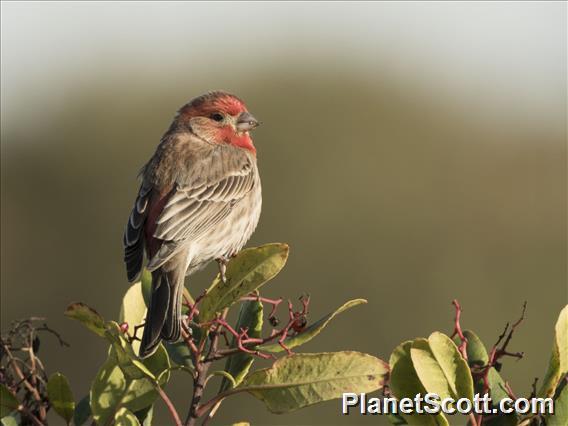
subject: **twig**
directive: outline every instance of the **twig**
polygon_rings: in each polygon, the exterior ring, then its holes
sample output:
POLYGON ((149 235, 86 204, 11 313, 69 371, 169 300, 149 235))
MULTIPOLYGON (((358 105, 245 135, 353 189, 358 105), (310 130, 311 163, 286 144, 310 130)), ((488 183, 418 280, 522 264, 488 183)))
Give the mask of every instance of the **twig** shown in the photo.
POLYGON ((58 332, 52 329, 45 323, 40 327, 35 330, 38 331, 46 331, 50 333, 56 337, 58 339, 60 346, 65 347, 70 347, 70 344, 66 342, 58 332))
POLYGON ((17 408, 19 412, 23 413, 26 417, 30 419, 35 426, 45 426, 45 423, 43 422, 34 415, 29 409, 22 405, 21 406, 17 408))
MULTIPOLYGON (((492 348, 489 355, 487 364, 475 374, 481 376, 483 383, 483 394, 490 394, 489 377, 489 371, 498 364, 499 359, 505 356, 510 356, 519 359, 523 357, 523 352, 518 352, 514 353, 507 351, 507 347, 510 342, 517 327, 521 324, 525 317, 527 302, 525 301, 523 305, 521 316, 519 318, 510 328, 508 322, 503 331, 499 336, 492 348), (499 348, 499 344, 503 341, 502 345, 499 348)), ((505 383, 505 390, 512 399, 516 399, 513 392, 508 383, 505 383)), ((477 423, 481 424, 481 420, 477 423)))
POLYGON ((175 426, 183 426, 183 423, 182 423, 178 413, 169 397, 159 385, 158 386, 157 384, 156 389, 158 393, 166 405, 168 410, 174 421, 175 426))
POLYGON ((452 338, 457 335, 460 338, 461 342, 458 348, 463 357, 466 361, 468 360, 467 353, 467 345, 468 341, 463 333, 460 322, 462 309, 457 299, 454 299, 452 302, 455 308, 455 314, 454 329, 452 334, 450 337, 452 338))
POLYGON ((278 307, 283 300, 283 298, 273 299, 262 297, 258 294, 253 294, 246 296, 242 297, 239 301, 258 301, 272 305, 272 307, 271 311, 268 316, 270 318, 274 318, 274 315, 278 307))
POLYGON ((471 425, 472 426, 478 426, 482 423, 478 422, 478 420, 473 413, 471 413, 468 415, 471 425))
POLYGON ((490 361, 494 364, 499 359, 504 356, 509 356, 514 357, 519 359, 524 356, 523 352, 518 352, 514 353, 506 351, 509 344, 516 329, 521 323, 524 319, 526 310, 527 302, 525 301, 522 309, 522 313, 519 319, 514 323, 510 329, 509 328, 509 323, 507 323, 505 328, 503 332, 499 337, 497 341, 493 347, 490 354, 490 361), (506 334, 506 337, 501 347, 498 348, 499 343, 502 341, 506 334), (508 333, 506 332, 509 329, 508 333))
MULTIPOLYGON (((306 326, 309 307, 309 298, 301 297, 302 305, 302 310, 295 312, 292 303, 288 302, 289 321, 281 330, 272 330, 270 336, 262 338, 249 337, 247 328, 236 330, 226 321, 227 309, 219 316, 208 322, 200 323, 194 319, 198 312, 198 305, 204 294, 193 303, 187 300, 183 303, 189 308, 189 312, 183 323, 182 336, 190 351, 195 369, 194 373, 193 394, 189 410, 184 423, 185 426, 194 426, 199 418, 207 413, 207 417, 203 423, 207 424, 214 415, 222 399, 231 394, 242 391, 233 389, 219 394, 213 399, 202 405, 201 401, 207 380, 209 368, 213 362, 237 353, 246 353, 264 358, 273 358, 273 355, 265 354, 254 348, 272 341, 276 341, 290 354, 290 350, 285 344, 285 339, 294 333, 299 334, 306 326), (191 332, 190 323, 205 330, 206 334, 198 342, 191 332), (219 342, 222 335, 228 347, 229 343, 227 337, 228 333, 234 337, 233 348, 219 349, 219 342), (208 332, 210 340, 206 338, 208 332), (209 340, 210 344, 206 345, 209 340)), ((273 316, 282 299, 272 299, 261 297, 257 292, 239 299, 243 301, 254 300, 270 304, 274 307, 269 315, 273 316)))
POLYGON ((189 348, 195 365, 196 361, 197 363, 197 356, 199 352, 199 351, 191 335, 191 329, 187 325, 182 323, 182 337, 185 342, 189 348))
POLYGON ((9 348, 5 345, 3 345, 4 350, 11 364, 13 369, 16 374, 20 379, 24 385, 32 395, 36 401, 41 404, 42 399, 37 389, 33 387, 21 370, 18 365, 9 348))
MULTIPOLYGON (((201 344, 195 349, 197 349, 194 366, 195 370, 193 393, 192 399, 189 411, 186 417, 185 424, 187 426, 191 426, 195 425, 197 420, 200 416, 198 414, 199 406, 207 379, 207 373, 213 361, 202 360, 200 359, 204 349, 206 340, 204 337, 201 344)), ((214 330, 212 335, 210 347, 206 358, 208 358, 217 351, 220 333, 216 330, 214 330)), ((217 319, 223 321, 227 314, 228 309, 225 309, 222 315, 217 319)), ((194 306, 194 308, 197 304, 197 299, 194 306)), ((192 338, 188 339, 193 342, 192 338)), ((195 343, 191 346, 195 347, 195 343)))
POLYGON ((23 422, 27 422, 36 425, 42 425, 47 423, 47 412, 50 405, 46 391, 47 382, 48 378, 43 364, 36 354, 39 342, 38 331, 47 331, 57 338, 61 346, 70 346, 63 339, 59 333, 52 329, 44 322, 42 326, 35 327, 34 322, 45 321, 45 318, 34 317, 23 320, 14 321, 9 331, 0 337, 2 353, 2 361, 0 379, 15 394, 24 393, 18 410, 21 414, 23 422))
MULTIPOLYGON (((247 388, 241 388, 231 389, 224 392, 218 394, 213 397, 208 401, 200 405, 197 411, 197 417, 201 417, 211 409, 219 402, 229 396, 239 393, 254 389, 252 386, 247 388)), ((261 388, 266 389, 266 385, 261 388)))
POLYGON ((506 380, 503 385, 503 387, 508 396, 513 400, 516 400, 517 398, 510 385, 506 380))
POLYGON ((528 399, 535 398, 537 394, 537 389, 538 377, 535 377, 535 378, 531 386, 531 393, 528 399))
MULTIPOLYGON (((28 355, 30 362, 29 375, 30 379, 30 383, 36 391, 36 392, 39 397, 39 393, 37 389, 36 362, 36 358, 33 349, 33 332, 29 335, 28 350, 28 355)), ((47 414, 46 407, 40 403, 38 408, 40 417, 40 419, 45 420, 47 414)))

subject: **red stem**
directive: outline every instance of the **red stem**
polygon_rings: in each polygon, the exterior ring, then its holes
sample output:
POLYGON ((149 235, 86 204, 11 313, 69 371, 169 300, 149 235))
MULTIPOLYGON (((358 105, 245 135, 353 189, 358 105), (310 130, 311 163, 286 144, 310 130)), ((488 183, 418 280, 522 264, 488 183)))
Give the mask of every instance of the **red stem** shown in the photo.
POLYGON ((176 409, 172 402, 167 395, 160 386, 156 387, 158 393, 166 405, 171 416, 174 421, 175 426, 183 426, 183 424, 176 409))
POLYGON ((461 316, 462 308, 456 298, 452 302, 455 308, 455 313, 454 330, 451 336, 453 338, 457 334, 461 341, 460 346, 459 344, 458 349, 466 361, 467 359, 467 339, 463 333, 461 326, 461 316))

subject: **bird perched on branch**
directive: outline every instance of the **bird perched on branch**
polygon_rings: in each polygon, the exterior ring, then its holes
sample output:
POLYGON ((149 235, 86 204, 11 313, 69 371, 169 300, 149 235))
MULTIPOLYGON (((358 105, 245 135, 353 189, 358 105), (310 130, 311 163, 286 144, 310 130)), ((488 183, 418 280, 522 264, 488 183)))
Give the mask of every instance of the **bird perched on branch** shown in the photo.
POLYGON ((182 299, 185 276, 203 267, 212 260, 218 260, 223 281, 227 261, 243 247, 250 237, 258 222, 261 209, 261 184, 257 166, 256 151, 249 132, 260 124, 237 96, 221 91, 215 91, 199 96, 180 108, 171 125, 162 138, 154 154, 141 171, 142 182, 124 234, 124 257, 129 281, 136 281, 140 274, 145 253, 148 260, 147 268, 152 274, 152 292, 139 353, 142 358, 151 355, 162 340, 177 341, 181 334, 182 299))

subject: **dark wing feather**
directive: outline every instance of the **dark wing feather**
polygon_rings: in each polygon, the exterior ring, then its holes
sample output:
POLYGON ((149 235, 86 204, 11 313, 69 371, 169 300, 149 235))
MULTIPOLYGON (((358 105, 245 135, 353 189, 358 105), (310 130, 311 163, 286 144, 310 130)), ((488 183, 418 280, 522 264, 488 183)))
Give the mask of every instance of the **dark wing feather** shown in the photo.
POLYGON ((151 185, 143 183, 140 189, 135 202, 126 227, 123 240, 124 246, 124 260, 126 265, 128 281, 132 282, 139 278, 142 266, 144 251, 144 223, 146 219, 148 203, 151 192, 151 185))
POLYGON ((155 270, 175 254, 181 243, 198 239, 226 217, 231 211, 234 205, 245 197, 248 192, 254 187, 256 179, 256 169, 246 163, 241 169, 212 182, 200 182, 196 185, 178 186, 167 202, 156 222, 154 237, 164 242, 157 253, 153 256, 148 265, 148 270, 155 270))

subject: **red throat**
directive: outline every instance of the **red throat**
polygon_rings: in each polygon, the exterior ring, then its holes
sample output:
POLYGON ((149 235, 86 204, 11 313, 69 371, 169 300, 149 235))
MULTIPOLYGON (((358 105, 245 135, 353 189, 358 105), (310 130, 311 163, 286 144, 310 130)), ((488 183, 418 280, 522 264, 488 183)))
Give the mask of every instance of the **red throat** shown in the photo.
POLYGON ((251 137, 248 133, 244 133, 240 135, 235 133, 234 129, 230 126, 227 126, 220 129, 219 134, 219 139, 228 144, 231 145, 248 150, 254 154, 256 154, 256 149, 253 144, 251 137))

